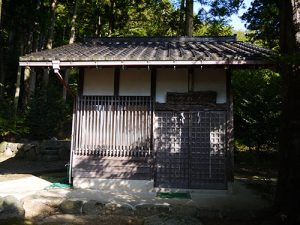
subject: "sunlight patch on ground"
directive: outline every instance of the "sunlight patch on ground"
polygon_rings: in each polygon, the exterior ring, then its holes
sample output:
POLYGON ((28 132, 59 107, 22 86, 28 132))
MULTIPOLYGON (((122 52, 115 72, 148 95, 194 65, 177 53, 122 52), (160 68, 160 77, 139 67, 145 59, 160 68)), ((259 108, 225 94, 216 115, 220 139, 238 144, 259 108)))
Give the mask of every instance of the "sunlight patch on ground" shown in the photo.
POLYGON ((40 190, 42 190, 50 185, 52 183, 29 174, 10 174, 8 175, 0 175, 0 196, 5 196, 10 195, 14 196, 19 199, 23 198, 40 190))

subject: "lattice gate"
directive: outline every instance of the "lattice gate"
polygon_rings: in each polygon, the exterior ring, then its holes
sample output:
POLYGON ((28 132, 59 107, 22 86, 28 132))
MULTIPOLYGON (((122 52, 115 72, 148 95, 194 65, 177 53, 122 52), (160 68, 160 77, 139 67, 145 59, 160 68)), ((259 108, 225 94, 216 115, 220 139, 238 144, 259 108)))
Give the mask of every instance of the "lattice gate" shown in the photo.
POLYGON ((203 189, 209 188, 216 189, 226 189, 225 162, 225 151, 226 111, 159 111, 155 113, 154 133, 156 154, 156 187, 178 188, 203 189))
POLYGON ((152 121, 151 96, 78 96, 74 111, 72 143, 72 176, 76 178, 87 178, 136 179, 149 180, 153 177, 151 159, 152 159, 152 128, 151 130, 152 121))

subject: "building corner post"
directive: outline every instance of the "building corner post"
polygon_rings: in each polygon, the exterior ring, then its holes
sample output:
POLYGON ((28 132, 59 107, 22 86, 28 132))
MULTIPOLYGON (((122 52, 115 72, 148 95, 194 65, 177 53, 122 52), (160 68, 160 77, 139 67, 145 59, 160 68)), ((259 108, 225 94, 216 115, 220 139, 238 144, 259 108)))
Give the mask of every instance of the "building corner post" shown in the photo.
POLYGON ((226 68, 226 99, 227 104, 226 135, 226 174, 228 186, 228 190, 231 191, 233 182, 234 182, 234 122, 233 101, 233 97, 231 80, 232 78, 232 71, 229 67, 227 70, 226 68))

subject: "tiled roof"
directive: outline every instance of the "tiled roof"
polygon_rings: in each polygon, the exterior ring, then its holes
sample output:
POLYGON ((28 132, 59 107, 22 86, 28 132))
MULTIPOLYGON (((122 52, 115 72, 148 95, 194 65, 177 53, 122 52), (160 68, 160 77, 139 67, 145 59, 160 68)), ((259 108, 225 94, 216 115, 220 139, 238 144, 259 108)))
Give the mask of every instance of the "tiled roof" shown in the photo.
POLYGON ((20 57, 20 66, 30 62, 51 62, 58 59, 61 62, 76 62, 80 64, 79 62, 98 62, 100 66, 102 62, 125 61, 137 62, 141 61, 146 62, 164 62, 168 61, 192 62, 200 61, 204 63, 208 61, 223 64, 241 61, 246 62, 264 62, 268 60, 273 53, 269 50, 246 43, 237 41, 235 36, 205 37, 135 37, 91 38, 85 39, 84 43, 76 43, 59 47, 49 50, 45 50, 20 57))

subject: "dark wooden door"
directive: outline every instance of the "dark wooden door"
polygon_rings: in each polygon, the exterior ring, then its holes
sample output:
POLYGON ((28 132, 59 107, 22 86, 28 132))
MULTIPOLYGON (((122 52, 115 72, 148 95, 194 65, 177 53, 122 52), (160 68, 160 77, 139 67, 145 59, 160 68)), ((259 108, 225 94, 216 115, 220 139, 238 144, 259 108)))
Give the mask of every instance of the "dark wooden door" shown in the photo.
POLYGON ((225 168, 225 135, 226 113, 223 111, 161 111, 155 113, 155 128, 154 132, 156 159, 156 174, 155 181, 157 187, 175 188, 204 189, 208 188, 215 189, 226 189, 225 168))

